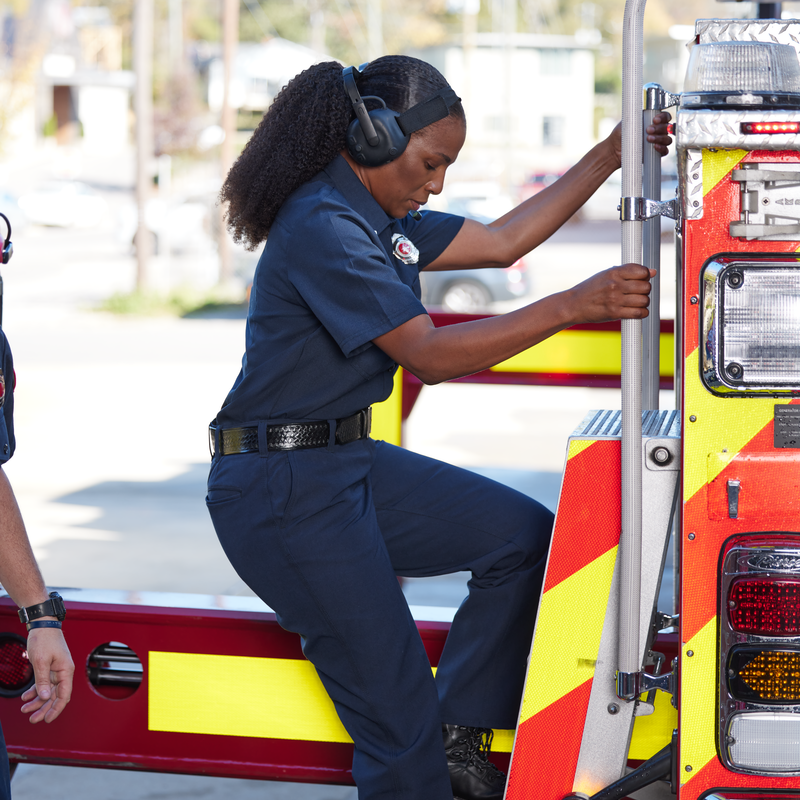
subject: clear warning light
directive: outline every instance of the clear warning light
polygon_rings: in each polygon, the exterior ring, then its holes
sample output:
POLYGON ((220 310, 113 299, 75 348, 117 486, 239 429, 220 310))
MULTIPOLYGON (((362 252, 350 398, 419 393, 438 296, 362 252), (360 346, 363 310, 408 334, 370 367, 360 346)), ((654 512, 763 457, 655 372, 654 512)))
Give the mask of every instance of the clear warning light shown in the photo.
POLYGON ((763 42, 715 42, 696 45, 691 49, 684 87, 684 92, 730 92, 734 93, 749 92, 800 92, 800 65, 796 51, 791 45, 763 42))
POLYGON ((789 713, 763 713, 739 714, 732 716, 727 734, 728 753, 731 763, 735 767, 766 774, 773 773, 797 773, 800 768, 800 715, 789 713))
MULTIPOLYGON (((793 392, 800 391, 800 262, 787 262, 780 264, 760 262, 712 263, 704 271, 702 364, 705 380, 715 389, 720 387, 745 393, 749 391, 793 392)), ((775 208, 785 208, 775 200, 775 208)), ((798 233, 800 239, 800 218, 798 233)))

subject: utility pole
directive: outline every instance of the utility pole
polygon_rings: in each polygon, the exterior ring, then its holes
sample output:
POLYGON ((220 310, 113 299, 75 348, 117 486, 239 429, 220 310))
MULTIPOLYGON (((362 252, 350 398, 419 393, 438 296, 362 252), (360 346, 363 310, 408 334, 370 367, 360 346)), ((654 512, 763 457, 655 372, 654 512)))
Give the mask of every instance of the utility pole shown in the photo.
POLYGON ((377 59, 384 54, 383 26, 382 9, 382 0, 369 0, 368 7, 368 57, 370 61, 377 59))
POLYGON ((136 80, 134 101, 136 124, 136 198, 138 217, 136 240, 137 267, 136 272, 136 290, 140 292, 147 289, 149 283, 148 266, 152 251, 152 239, 146 224, 146 208, 150 196, 152 180, 152 163, 154 147, 153 136, 152 65, 153 57, 153 23, 154 11, 153 0, 138 0, 134 5, 134 26, 133 57, 136 80))
MULTIPOLYGON (((233 163, 236 131, 236 111, 231 104, 230 91, 233 75, 238 38, 239 18, 239 0, 224 0, 222 25, 223 31, 223 71, 224 81, 221 117, 221 125, 224 135, 220 153, 222 180, 224 181, 233 163)), ((218 248, 220 259, 220 268, 219 283, 224 286, 230 285, 233 274, 233 254, 224 221, 224 208, 220 204, 219 209, 220 218, 218 248)))

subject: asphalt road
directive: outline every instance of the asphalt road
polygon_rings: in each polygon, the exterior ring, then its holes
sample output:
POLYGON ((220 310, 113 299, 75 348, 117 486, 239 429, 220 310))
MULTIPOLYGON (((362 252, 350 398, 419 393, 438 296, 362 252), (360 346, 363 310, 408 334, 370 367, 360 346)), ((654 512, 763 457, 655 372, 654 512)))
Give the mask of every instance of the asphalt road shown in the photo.
MULTIPOLYGON (((44 575, 50 586, 227 594, 249 594, 222 554, 204 507, 208 425, 238 371, 244 340, 244 313, 198 319, 116 317, 93 309, 114 291, 128 291, 134 286, 135 264, 127 244, 118 240, 114 213, 93 229, 64 230, 31 225, 14 234, 15 257, 3 269, 4 291, 3 325, 15 354, 18 453, 6 469, 17 494, 44 575)), ((567 436, 591 408, 619 408, 618 392, 517 387, 445 385, 425 388, 406 427, 406 445, 426 454, 489 473, 555 507, 567 436)), ((303 800, 355 800, 355 789, 25 765, 19 769, 13 784, 15 800, 56 796, 64 800, 177 800, 181 798, 259 798, 303 800)), ((532 257, 533 297, 576 283, 594 270, 620 261, 616 224, 571 225, 532 257)), ((199 239, 191 250, 153 261, 153 276, 159 285, 211 284, 216 276, 216 259, 207 241, 199 239)), ((456 606, 464 594, 464 575, 407 582, 405 588, 410 603, 456 606)), ((112 210, 128 199, 128 167, 84 163, 85 176, 100 188, 112 210)), ((5 171, 24 184, 23 165, 5 171)), ((69 735, 69 709, 57 723, 69 735)))

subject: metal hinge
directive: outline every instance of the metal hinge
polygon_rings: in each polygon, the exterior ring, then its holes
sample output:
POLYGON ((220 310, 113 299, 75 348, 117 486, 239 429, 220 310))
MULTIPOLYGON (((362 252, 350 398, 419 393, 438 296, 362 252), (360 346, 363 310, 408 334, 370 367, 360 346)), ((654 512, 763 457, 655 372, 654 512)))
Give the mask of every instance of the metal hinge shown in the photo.
POLYGON ((660 216, 664 216, 674 220, 679 216, 678 198, 664 201, 657 201, 640 197, 622 197, 619 208, 621 221, 645 221, 660 216))
POLYGON ((731 172, 731 180, 741 185, 740 219, 729 222, 729 232, 732 237, 750 240, 773 240, 792 241, 800 239, 800 171, 789 168, 783 163, 775 169, 764 168, 765 164, 753 162, 731 172))
POLYGON ((655 690, 660 690, 672 695, 673 706, 676 702, 677 680, 677 663, 673 661, 671 671, 662 675, 652 675, 643 671, 631 673, 616 672, 616 694, 621 699, 630 701, 638 698, 641 694, 655 690))
POLYGON ((680 614, 671 615, 664 612, 657 611, 655 615, 654 628, 656 632, 664 630, 668 628, 677 627, 680 619, 680 614))
POLYGON ((681 97, 679 94, 675 94, 665 91, 659 84, 649 83, 644 86, 644 108, 648 110, 661 110, 672 107, 679 106, 681 97))

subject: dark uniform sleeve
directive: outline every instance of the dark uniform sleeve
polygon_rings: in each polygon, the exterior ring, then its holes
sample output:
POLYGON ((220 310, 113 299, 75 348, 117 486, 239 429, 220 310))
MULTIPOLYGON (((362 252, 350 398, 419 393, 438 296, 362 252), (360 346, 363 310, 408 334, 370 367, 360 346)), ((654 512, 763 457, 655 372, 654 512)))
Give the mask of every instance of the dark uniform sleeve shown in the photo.
POLYGON ((15 449, 15 440, 13 418, 14 391, 15 377, 11 350, 4 333, 0 330, 0 390, 1 394, 0 399, 2 415, 0 413, 0 464, 7 462, 13 454, 15 449))
POLYGON ((463 217, 436 211, 423 211, 420 220, 416 220, 409 215, 396 223, 403 229, 404 234, 413 242, 420 252, 420 258, 417 267, 420 271, 426 268, 442 254, 459 232, 465 221, 463 217))

